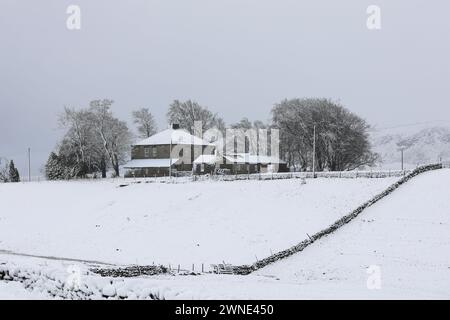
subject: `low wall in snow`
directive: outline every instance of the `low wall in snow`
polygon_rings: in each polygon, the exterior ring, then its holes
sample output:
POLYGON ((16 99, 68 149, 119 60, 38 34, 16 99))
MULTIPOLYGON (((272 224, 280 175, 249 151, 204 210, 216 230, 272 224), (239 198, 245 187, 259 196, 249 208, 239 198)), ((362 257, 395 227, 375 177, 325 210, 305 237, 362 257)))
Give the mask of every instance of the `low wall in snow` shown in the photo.
POLYGON ((435 164, 433 165, 429 165, 418 167, 385 190, 340 219, 327 228, 320 231, 311 236, 307 239, 290 248, 274 254, 251 265, 233 266, 233 273, 236 274, 245 275, 262 268, 281 259, 288 257, 305 249, 305 248, 321 238, 332 233, 355 218, 364 210, 380 200, 390 194, 403 184, 407 182, 414 177, 422 173, 432 170, 440 169, 444 166, 441 164, 435 164))

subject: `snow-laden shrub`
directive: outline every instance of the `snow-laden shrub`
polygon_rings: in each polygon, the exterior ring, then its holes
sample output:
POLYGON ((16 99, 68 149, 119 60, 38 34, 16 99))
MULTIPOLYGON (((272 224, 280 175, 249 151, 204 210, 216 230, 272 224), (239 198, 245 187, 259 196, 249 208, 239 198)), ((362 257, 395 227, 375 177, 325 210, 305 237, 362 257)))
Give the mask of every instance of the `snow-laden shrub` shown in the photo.
POLYGON ((87 173, 86 165, 82 163, 74 161, 65 157, 52 152, 49 157, 45 166, 45 174, 48 180, 65 180, 82 177, 86 175, 87 173))

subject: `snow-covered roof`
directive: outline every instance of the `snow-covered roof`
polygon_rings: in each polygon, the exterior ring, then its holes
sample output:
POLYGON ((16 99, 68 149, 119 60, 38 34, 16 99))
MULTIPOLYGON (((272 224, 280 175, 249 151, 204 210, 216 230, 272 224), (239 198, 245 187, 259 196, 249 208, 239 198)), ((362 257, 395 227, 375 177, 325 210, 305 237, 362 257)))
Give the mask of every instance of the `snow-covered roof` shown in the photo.
POLYGON ((203 163, 208 164, 212 164, 216 163, 217 156, 215 155, 201 155, 194 160, 194 164, 201 164, 203 163))
POLYGON ((244 153, 238 153, 236 154, 228 154, 224 156, 227 161, 227 162, 236 163, 243 163, 256 164, 260 163, 265 164, 285 163, 285 162, 274 156, 252 155, 244 153))
MULTIPOLYGON (((135 159, 130 161, 124 165, 124 168, 130 169, 139 168, 150 168, 169 167, 170 165, 170 159, 135 159)), ((172 165, 173 165, 178 161, 177 157, 176 159, 172 158, 172 165)))
POLYGON ((135 144, 136 146, 143 145, 164 145, 172 143, 173 144, 199 145, 213 145, 198 137, 194 136, 190 134, 186 131, 182 129, 173 129, 169 128, 158 133, 135 144))

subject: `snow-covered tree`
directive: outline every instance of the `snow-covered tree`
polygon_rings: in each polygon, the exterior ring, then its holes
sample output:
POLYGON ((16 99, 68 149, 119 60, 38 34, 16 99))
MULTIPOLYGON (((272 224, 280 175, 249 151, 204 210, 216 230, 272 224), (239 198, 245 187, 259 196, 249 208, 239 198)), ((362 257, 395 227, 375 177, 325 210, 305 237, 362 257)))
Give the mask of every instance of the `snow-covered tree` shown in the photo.
POLYGON ((3 158, 0 157, 0 182, 7 183, 5 182, 9 182, 9 165, 8 167, 9 162, 7 159, 3 158))
POLYGON ((55 177, 55 179, 66 179, 84 177, 88 174, 95 174, 100 171, 102 173, 102 177, 106 177, 106 172, 108 167, 112 167, 117 175, 119 175, 119 166, 127 157, 131 140, 131 134, 125 122, 121 121, 114 117, 110 109, 113 102, 112 100, 105 99, 103 100, 96 100, 91 102, 89 108, 76 109, 66 107, 60 116, 59 122, 63 128, 67 130, 56 151, 50 155, 48 165, 49 172, 50 177, 55 177))
POLYGON ((86 109, 66 108, 59 118, 60 125, 67 131, 59 145, 57 153, 61 159, 66 159, 63 163, 67 165, 73 176, 78 177, 84 177, 86 174, 99 171, 106 171, 106 168, 102 168, 101 164, 101 160, 103 156, 103 150, 96 141, 94 132, 92 114, 86 109))
POLYGON ((45 165, 45 175, 48 180, 58 180, 63 178, 61 178, 62 174, 62 170, 63 171, 61 166, 59 166, 59 160, 57 155, 55 152, 51 152, 47 161, 45 165))
POLYGON ((73 154, 69 154, 67 157, 67 151, 62 151, 60 147, 60 152, 59 156, 56 152, 52 152, 49 157, 45 166, 45 174, 48 180, 65 180, 77 178, 81 178, 85 177, 87 168, 84 164, 76 160, 73 154))
POLYGON ((120 176, 119 165, 127 158, 130 148, 132 136, 125 122, 114 117, 110 108, 113 102, 112 100, 106 99, 101 100, 95 100, 90 103, 89 113, 91 113, 93 122, 92 123, 95 133, 103 148, 105 154, 109 160, 116 176, 120 176))
POLYGON ((202 131, 204 132, 209 129, 213 128, 217 128, 221 131, 225 132, 225 124, 223 120, 218 115, 213 113, 206 107, 201 106, 196 102, 190 100, 183 102, 176 100, 170 105, 167 115, 168 123, 174 123, 179 124, 180 128, 187 130, 190 134, 195 134, 194 129, 195 121, 202 121, 202 131))
POLYGON ((252 124, 249 120, 248 118, 244 117, 237 123, 230 125, 231 128, 236 129, 243 129, 245 130, 252 129, 252 124))
POLYGON ((280 130, 280 145, 282 149, 280 153, 291 166, 296 166, 304 170, 312 167, 313 138, 314 126, 316 127, 316 169, 333 171, 350 170, 360 167, 373 165, 378 156, 372 152, 368 137, 369 125, 362 119, 339 104, 327 99, 293 99, 285 100, 274 106, 272 113, 273 125, 280 130))
POLYGON ((48 180, 61 180, 66 179, 68 178, 66 172, 67 172, 66 167, 61 159, 55 152, 51 152, 50 156, 49 157, 45 166, 45 174, 48 180))
POLYGON ((15 166, 13 160, 11 160, 9 164, 9 181, 12 182, 20 182, 20 177, 18 169, 15 166))
POLYGON ((79 157, 81 162, 86 162, 86 155, 89 144, 92 134, 90 117, 89 113, 85 110, 77 110, 73 108, 64 107, 64 112, 60 116, 59 120, 61 125, 68 129, 65 138, 71 140, 78 150, 79 157))
POLYGON ((157 129, 156 123, 153 116, 150 112, 148 108, 143 108, 139 110, 137 110, 132 112, 133 119, 133 123, 137 125, 137 130, 140 136, 140 137, 145 138, 149 137, 154 134, 156 133, 157 129))

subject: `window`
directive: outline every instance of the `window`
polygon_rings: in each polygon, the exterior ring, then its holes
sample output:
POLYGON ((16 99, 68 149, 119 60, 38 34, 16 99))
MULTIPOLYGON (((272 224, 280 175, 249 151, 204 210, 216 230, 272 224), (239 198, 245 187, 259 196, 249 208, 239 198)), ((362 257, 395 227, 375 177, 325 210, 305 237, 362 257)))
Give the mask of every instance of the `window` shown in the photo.
POLYGON ((157 155, 157 148, 155 145, 152 149, 152 156, 155 158, 157 155))
POLYGON ((150 148, 148 147, 144 147, 144 156, 145 158, 149 158, 150 154, 150 148))

